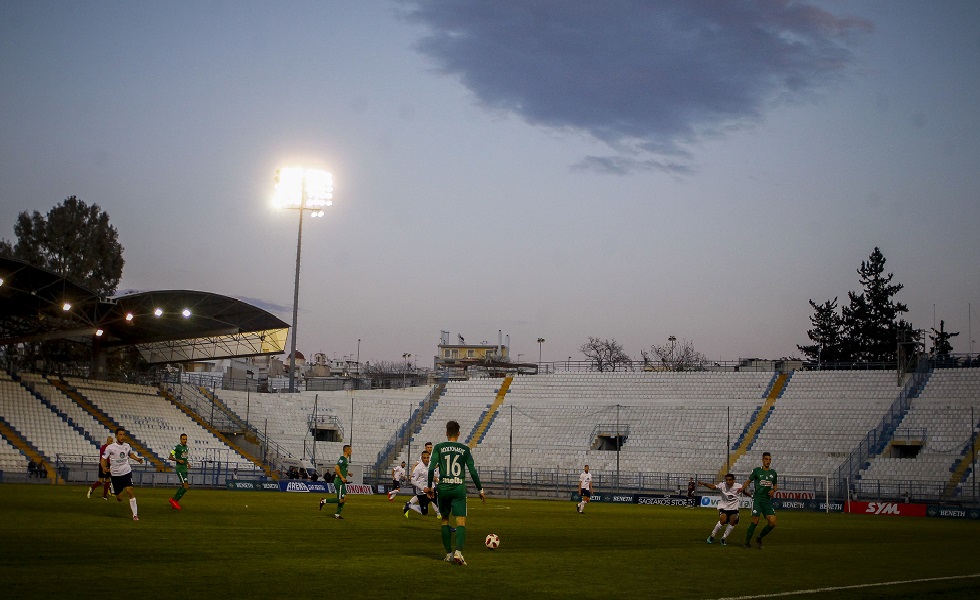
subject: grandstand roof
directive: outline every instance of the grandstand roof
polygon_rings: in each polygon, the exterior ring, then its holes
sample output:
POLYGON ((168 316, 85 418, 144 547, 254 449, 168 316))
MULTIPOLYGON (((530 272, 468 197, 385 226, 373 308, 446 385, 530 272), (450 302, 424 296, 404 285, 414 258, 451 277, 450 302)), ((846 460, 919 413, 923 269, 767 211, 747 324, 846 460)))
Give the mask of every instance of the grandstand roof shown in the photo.
POLYGON ((149 363, 171 362, 283 353, 288 324, 267 311, 233 298, 209 292, 186 290, 165 290, 134 293, 112 298, 105 298, 52 272, 13 258, 0 258, 0 344, 13 344, 58 339, 70 339, 78 342, 106 347, 126 345, 135 346, 149 363))

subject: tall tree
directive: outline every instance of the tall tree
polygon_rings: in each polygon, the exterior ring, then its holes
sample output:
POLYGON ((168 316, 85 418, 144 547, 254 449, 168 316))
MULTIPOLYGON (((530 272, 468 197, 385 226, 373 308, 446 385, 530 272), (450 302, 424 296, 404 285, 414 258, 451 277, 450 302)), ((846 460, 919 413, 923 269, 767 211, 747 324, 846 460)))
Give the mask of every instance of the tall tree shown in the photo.
POLYGON ((848 361, 850 358, 845 347, 843 321, 838 309, 838 300, 836 296, 833 300, 828 300, 818 305, 812 299, 808 302, 814 310, 814 314, 810 318, 813 328, 807 331, 808 338, 815 343, 808 345, 798 345, 797 348, 806 356, 813 361, 821 363, 832 363, 848 361))
POLYGON ((863 289, 862 293, 848 292, 850 304, 841 310, 846 339, 846 348, 852 360, 871 362, 891 362, 897 359, 896 354, 899 330, 912 329, 907 323, 900 327, 899 316, 909 311, 905 304, 895 301, 894 297, 904 286, 899 283, 891 284, 894 273, 885 273, 885 258, 879 248, 875 247, 868 260, 862 262, 858 272, 863 289))
POLYGON ((591 336, 579 349, 591 363, 593 369, 600 372, 614 371, 620 366, 627 370, 632 367, 632 360, 625 352, 622 347, 615 339, 600 340, 591 336))
POLYGON ((666 344, 660 345, 652 344, 649 352, 641 350, 645 366, 658 361, 662 370, 673 371, 687 371, 704 370, 707 359, 704 355, 694 350, 693 343, 686 340, 679 341, 672 334, 668 339, 666 344))
POLYGON ((124 263, 122 246, 119 242, 117 229, 109 223, 109 215, 96 204, 89 206, 75 196, 70 196, 65 201, 49 210, 47 214, 22 212, 18 216, 14 229, 18 241, 13 245, 4 240, 0 245, 0 252, 52 271, 104 296, 112 295, 120 282, 124 263))
POLYGON ((939 330, 932 328, 932 335, 929 336, 932 343, 932 347, 931 352, 936 359, 944 360, 948 359, 953 349, 950 339, 959 335, 959 332, 946 332, 944 326, 944 320, 940 320, 940 326, 939 330))

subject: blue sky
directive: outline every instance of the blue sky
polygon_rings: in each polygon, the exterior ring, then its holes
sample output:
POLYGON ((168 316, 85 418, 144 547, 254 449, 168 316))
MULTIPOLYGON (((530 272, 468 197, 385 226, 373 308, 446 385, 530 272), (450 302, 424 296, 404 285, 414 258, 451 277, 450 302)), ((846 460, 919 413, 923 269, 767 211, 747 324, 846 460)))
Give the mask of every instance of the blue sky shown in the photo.
POLYGON ((510 337, 513 355, 536 361, 542 336, 544 361, 582 358, 577 348, 590 337, 617 339, 632 356, 674 334, 714 360, 797 355, 809 327, 810 305, 858 289, 857 267, 879 245, 916 327, 930 328, 944 318, 957 352, 969 351, 968 327, 980 338, 980 168, 980 3, 969 1, 765 2, 381 1, 364 2, 5 2, 0 7, 0 235, 11 240, 19 211, 46 211, 71 194, 104 208, 119 231, 127 261, 120 290, 200 289, 251 300, 290 320, 298 215, 271 209, 274 170, 299 163, 332 171, 337 192, 326 219, 305 221, 298 348, 339 357, 355 353, 360 338, 362 360, 399 360, 406 351, 429 365, 441 330, 495 343, 498 329, 510 337))

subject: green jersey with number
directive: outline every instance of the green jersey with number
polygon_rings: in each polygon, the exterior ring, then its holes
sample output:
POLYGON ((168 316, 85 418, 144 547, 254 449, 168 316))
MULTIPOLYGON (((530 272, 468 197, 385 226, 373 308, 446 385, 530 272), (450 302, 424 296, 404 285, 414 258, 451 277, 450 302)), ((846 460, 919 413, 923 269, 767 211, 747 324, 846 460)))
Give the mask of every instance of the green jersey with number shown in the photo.
POLYGON ((428 472, 428 486, 432 487, 435 469, 439 469, 440 476, 438 486, 440 493, 447 492, 451 490, 462 490, 465 494, 465 481, 467 470, 478 490, 482 487, 469 447, 458 442, 448 441, 434 445, 428 472))
POLYGON ((345 455, 341 455, 336 464, 344 480, 348 480, 348 472, 350 461, 345 455))
POLYGON ((187 445, 178 444, 170 453, 176 464, 176 469, 179 470, 186 471, 188 467, 188 457, 189 453, 187 445))
POLYGON ((753 495, 754 500, 767 502, 771 500, 770 493, 777 484, 777 474, 775 470, 771 469, 767 470, 761 467, 756 467, 752 472, 748 480, 750 484, 754 482, 755 484, 753 495))

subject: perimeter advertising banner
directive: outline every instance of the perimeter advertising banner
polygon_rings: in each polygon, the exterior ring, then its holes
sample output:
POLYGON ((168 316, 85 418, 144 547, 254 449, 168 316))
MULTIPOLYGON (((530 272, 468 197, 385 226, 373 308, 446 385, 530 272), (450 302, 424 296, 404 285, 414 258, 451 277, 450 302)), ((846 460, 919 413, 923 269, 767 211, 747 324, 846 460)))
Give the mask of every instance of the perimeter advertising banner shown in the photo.
POLYGON ((929 505, 927 509, 927 517, 971 519, 975 520, 980 519, 980 509, 974 508, 969 508, 935 505, 929 505))
POLYGON ((865 502, 851 501, 846 503, 847 505, 845 512, 856 514, 867 514, 876 515, 899 516, 923 517, 927 516, 927 505, 923 504, 900 503, 896 502, 865 502))
MULTIPOLYGON (((682 495, 647 495, 627 494, 593 493, 591 497, 592 502, 630 503, 637 504, 673 506, 686 506, 688 502, 686 496, 682 495)), ((577 493, 572 493, 570 499, 576 503, 581 500, 581 496, 577 493)), ((696 496, 694 502, 700 501, 700 497, 696 496)))
MULTIPOLYGON (((325 494, 336 494, 335 488, 332 483, 327 483, 298 480, 288 480, 257 482, 252 481, 231 480, 226 482, 226 488, 230 490, 249 491, 272 491, 325 494)), ((348 494, 356 494, 369 495, 373 493, 371 485, 363 485, 349 484, 346 489, 348 494)))

